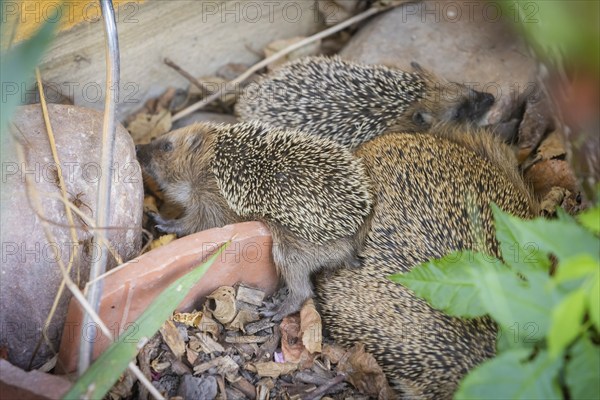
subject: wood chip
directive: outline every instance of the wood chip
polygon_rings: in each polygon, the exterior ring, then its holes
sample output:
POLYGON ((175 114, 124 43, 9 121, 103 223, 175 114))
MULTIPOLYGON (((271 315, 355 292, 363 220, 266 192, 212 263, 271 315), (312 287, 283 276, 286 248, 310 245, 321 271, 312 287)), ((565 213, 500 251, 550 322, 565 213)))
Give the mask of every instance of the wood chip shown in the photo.
POLYGON ((240 378, 233 382, 232 381, 232 386, 237 389, 241 391, 247 398, 252 399, 252 400, 256 398, 256 388, 249 381, 244 378, 240 378))
POLYGON ((235 381, 238 376, 238 371, 239 367, 237 363, 229 356, 221 356, 207 362, 198 365, 194 367, 194 374, 197 375, 207 371, 212 368, 216 368, 218 374, 224 376, 231 381, 235 381))
POLYGON ((234 319, 226 326, 230 329, 236 330, 240 330, 246 333, 245 329, 245 325, 249 323, 257 321, 260 318, 258 310, 254 307, 249 307, 244 305, 244 303, 239 303, 238 307, 238 311, 234 319))
POLYGON ((184 340, 181 336, 179 331, 175 325, 171 320, 167 320, 162 326, 160 330, 161 335, 164 341, 169 347, 174 355, 179 359, 182 357, 186 349, 184 340))
POLYGON ((263 301, 265 297, 265 293, 263 291, 246 287, 240 285, 237 290, 236 300, 240 301, 258 306, 261 306, 263 301))
POLYGON ((273 354, 276 350, 279 345, 281 337, 281 330, 276 324, 273 328, 273 333, 265 343, 260 347, 260 351, 257 355, 257 360, 272 360, 273 354))
POLYGON ((266 362, 254 363, 253 365, 256 370, 257 374, 262 377, 267 377, 276 378, 281 375, 285 375, 297 370, 298 366, 297 364, 288 362, 284 363, 278 363, 269 361, 271 362, 266 362))
POLYGON ((275 323, 266 318, 265 318, 256 322, 250 323, 245 326, 245 333, 251 335, 264 330, 271 328, 276 325, 275 324, 275 323))
POLYGON ((197 333, 196 336, 201 351, 207 354, 211 354, 217 352, 224 352, 225 350, 223 346, 212 338, 210 335, 203 333, 197 333))
POLYGON ((264 336, 251 335, 247 336, 231 336, 225 337, 225 342, 230 343, 263 343, 268 341, 270 337, 271 336, 264 336))

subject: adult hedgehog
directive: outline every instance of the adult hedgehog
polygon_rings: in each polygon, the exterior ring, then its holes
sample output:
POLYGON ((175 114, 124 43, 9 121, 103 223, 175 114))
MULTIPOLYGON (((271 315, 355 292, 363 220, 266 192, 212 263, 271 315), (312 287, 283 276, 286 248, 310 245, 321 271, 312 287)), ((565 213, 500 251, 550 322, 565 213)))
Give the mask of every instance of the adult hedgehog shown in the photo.
POLYGON ((231 125, 197 124, 171 132, 148 144, 136 147, 138 158, 144 171, 152 177, 168 198, 185 210, 179 219, 167 220, 158 215, 153 215, 159 229, 182 236, 206 229, 246 220, 257 220, 265 222, 272 232, 274 261, 289 290, 288 298, 273 313, 277 320, 297 310, 304 301, 313 294, 310 278, 312 273, 321 269, 357 265, 356 252, 360 245, 360 229, 371 208, 371 201, 366 174, 360 161, 342 146, 334 142, 298 132, 269 127, 259 122, 231 125))
POLYGON ((466 132, 462 129, 419 135, 395 133, 383 135, 361 146, 355 154, 362 159, 371 179, 374 207, 361 256, 363 266, 355 270, 343 270, 317 277, 316 291, 326 328, 337 342, 347 345, 362 341, 378 361, 402 398, 419 399, 450 399, 462 377, 473 367, 495 354, 496 327, 488 318, 466 320, 450 317, 434 309, 408 289, 387 279, 389 275, 410 270, 417 264, 446 255, 453 250, 476 248, 498 256, 498 250, 490 206, 491 202, 519 217, 529 217, 536 213, 536 203, 517 171, 516 162, 510 150, 487 132, 466 132))
POLYGON ((413 63, 414 72, 407 72, 379 65, 366 65, 345 61, 338 57, 307 57, 287 63, 248 88, 237 102, 236 113, 242 121, 259 120, 278 127, 302 130, 318 136, 332 139, 347 147, 353 148, 387 131, 418 132, 426 131, 435 124, 467 124, 479 120, 495 101, 491 94, 475 91, 461 84, 451 83, 424 70, 418 64, 413 63))

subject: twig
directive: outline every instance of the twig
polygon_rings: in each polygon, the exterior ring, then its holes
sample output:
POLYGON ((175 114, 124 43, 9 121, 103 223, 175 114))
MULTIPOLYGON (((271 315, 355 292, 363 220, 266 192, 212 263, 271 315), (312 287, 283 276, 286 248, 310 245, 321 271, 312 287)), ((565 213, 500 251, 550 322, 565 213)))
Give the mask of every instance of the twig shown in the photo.
POLYGON ((244 82, 255 73, 292 52, 309 44, 331 35, 347 27, 377 14, 399 6, 405 3, 393 3, 392 5, 381 7, 373 7, 349 19, 289 46, 279 51, 254 65, 236 78, 220 88, 218 91, 204 99, 184 109, 173 116, 172 121, 174 122, 192 113, 205 107, 214 101, 221 98, 223 94, 224 88, 235 86, 244 82))
POLYGON ((307 396, 302 399, 305 400, 312 400, 317 399, 321 397, 327 393, 331 388, 343 382, 346 378, 346 374, 342 373, 338 373, 338 375, 323 385, 319 387, 314 391, 307 396))
MULTIPOLYGON (((50 120, 43 88, 43 84, 39 68, 36 68, 35 71, 43 117, 54 163, 57 167, 57 176, 62 200, 64 204, 70 232, 71 239, 74 243, 78 243, 78 236, 75 228, 73 216, 70 208, 67 204, 68 202, 67 193, 59 157, 56 146, 55 138, 50 120)), ((29 369, 31 367, 43 340, 52 347, 50 340, 46 336, 46 332, 50 324, 58 306, 59 301, 62 296, 65 286, 65 281, 62 280, 48 315, 45 321, 42 331, 42 335, 35 347, 29 362, 29 369)), ((67 274, 71 274, 70 273, 75 261, 76 250, 72 249, 69 256, 69 260, 66 269, 67 274)), ((79 281, 79 269, 78 271, 78 283, 79 281)))
POLYGON ((182 68, 172 60, 168 58, 164 58, 164 63, 175 70, 177 72, 200 90, 202 96, 204 97, 208 95, 210 91, 206 87, 203 83, 199 81, 193 76, 182 68))
MULTIPOLYGON (((185 78, 192 84, 197 87, 200 91, 203 98, 210 95, 210 90, 201 82, 193 76, 188 72, 186 71, 173 61, 168 58, 164 58, 164 63, 172 68, 185 78)), ((224 110, 227 110, 227 106, 223 103, 220 98, 216 100, 217 104, 224 110)))

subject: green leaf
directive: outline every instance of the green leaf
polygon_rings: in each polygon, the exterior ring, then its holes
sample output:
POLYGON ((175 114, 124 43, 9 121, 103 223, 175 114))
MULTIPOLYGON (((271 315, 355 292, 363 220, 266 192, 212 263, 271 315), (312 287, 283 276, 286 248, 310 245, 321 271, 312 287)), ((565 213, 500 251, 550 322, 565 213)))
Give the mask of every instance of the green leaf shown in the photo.
POLYGON ((554 283, 562 283, 567 281, 581 278, 596 273, 600 270, 600 263, 588 254, 583 254, 570 258, 559 265, 553 279, 554 283))
POLYGON ((228 246, 229 242, 219 248, 217 252, 209 258, 206 262, 175 281, 161 293, 155 299, 139 318, 95 361, 77 381, 62 399, 77 399, 82 398, 101 399, 119 378, 131 360, 135 357, 143 343, 153 336, 183 300, 191 288, 197 283, 223 250, 228 246))
POLYGON ((585 337, 574 344, 570 352, 571 358, 566 365, 565 378, 572 399, 576 400, 585 399, 591 399, 598 400, 600 391, 600 348, 592 344, 589 339, 585 337))
POLYGON ((594 277, 592 277, 593 280, 587 294, 588 300, 589 313, 590 319, 595 326, 600 332, 600 273, 597 272, 594 277))
POLYGON ((562 360, 550 358, 545 351, 541 351, 533 361, 527 362, 530 350, 521 348, 508 350, 508 351, 482 364, 470 372, 462 381, 454 398, 458 400, 465 399, 561 399, 561 394, 556 380, 562 360))
POLYGON ((586 304, 586 293, 582 288, 565 297, 552 311, 552 323, 547 338, 548 342, 549 352, 552 357, 558 356, 577 336, 581 331, 582 323, 585 312, 586 304))
POLYGON ((20 104, 22 91, 25 85, 32 80, 34 70, 40 61, 44 52, 52 41, 55 29, 59 22, 58 13, 65 10, 56 7, 52 7, 52 14, 48 15, 45 23, 32 37, 24 41, 18 45, 1 54, 0 69, 0 80, 4 97, 2 105, 0 108, 0 135, 5 135, 7 124, 16 106, 20 104), (11 94, 14 89, 17 93, 11 94))
POLYGON ((554 254, 561 262, 581 254, 591 254, 595 259, 600 260, 599 248, 600 250, 600 240, 588 231, 572 221, 560 220, 549 220, 542 218, 531 220, 522 220, 502 212, 497 206, 492 204, 492 208, 495 220, 498 240, 500 241, 503 258, 506 263, 517 268, 522 272, 542 267, 546 270, 550 265, 547 254, 554 254), (510 251, 510 246, 514 246, 517 242, 528 252, 521 254, 510 251))
POLYGON ((410 272, 389 276, 392 281, 400 283, 414 291, 417 296, 424 298, 435 308, 454 316, 475 317, 486 314, 486 308, 479 299, 478 278, 480 271, 485 270, 495 271, 503 267, 499 261, 483 254, 465 251, 463 252, 454 252, 440 259, 427 262, 415 267, 410 272))
POLYGON ((494 215, 496 233, 496 237, 499 243, 502 257, 505 263, 516 270, 526 275, 529 270, 548 270, 551 264, 547 253, 540 250, 538 244, 528 238, 524 240, 523 237, 527 237, 526 233, 527 229, 524 225, 525 221, 505 213, 494 204, 490 204, 494 215))
POLYGON ((487 310, 491 317, 495 319, 504 331, 515 331, 518 340, 526 344, 534 344, 542 339, 546 334, 550 325, 550 318, 553 306, 560 300, 559 294, 548 289, 549 278, 545 272, 533 272, 528 275, 528 281, 524 281, 509 270, 502 271, 487 271, 479 276, 479 290, 481 302, 487 310))
POLYGON ((587 210, 579 214, 577 218, 582 225, 587 229, 596 235, 600 235, 600 207, 597 206, 587 210))

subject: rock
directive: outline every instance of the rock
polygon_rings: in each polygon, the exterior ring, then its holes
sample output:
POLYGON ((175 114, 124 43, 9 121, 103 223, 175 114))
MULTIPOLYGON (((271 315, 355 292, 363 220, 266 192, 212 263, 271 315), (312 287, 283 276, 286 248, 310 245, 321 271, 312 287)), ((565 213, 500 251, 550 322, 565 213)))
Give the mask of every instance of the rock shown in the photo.
POLYGON ((0 359, 0 391, 2 399, 21 399, 38 400, 61 399, 71 386, 71 382, 64 378, 39 371, 26 372, 21 369, 16 367, 5 360, 0 359))
POLYGON ((510 112, 519 94, 535 85, 536 63, 528 54, 525 44, 512 30, 508 23, 515 17, 493 2, 454 1, 450 2, 427 1, 417 4, 406 4, 372 20, 359 31, 341 52, 342 58, 370 64, 383 64, 411 71, 410 62, 415 61, 450 81, 468 84, 474 89, 491 93, 498 99, 488 116, 487 123, 497 123, 510 112))
POLYGON ((235 116, 227 114, 222 114, 199 111, 174 122, 172 129, 175 129, 187 126, 195 123, 204 122, 213 122, 217 123, 234 124, 238 122, 235 116))
MULTIPOLYGON (((72 240, 64 206, 59 199, 60 191, 57 181, 57 170, 52 156, 40 105, 29 105, 18 108, 14 116, 12 128, 3 141, 1 225, 2 258, 0 288, 0 346, 8 347, 8 360, 15 365, 27 369, 62 279, 57 259, 67 265, 72 252, 75 257, 70 277, 82 288, 87 281, 93 252, 92 232, 78 215, 73 215, 78 241, 72 240), (15 139, 20 142, 24 153, 25 166, 17 158, 15 139), (45 236, 42 217, 47 219, 51 239, 45 236), (30 184, 30 194, 26 188, 26 176, 30 184)), ((101 136, 103 117, 99 112, 74 106, 49 104, 49 112, 68 197, 82 212, 93 220, 97 212, 96 203, 98 181, 101 174, 101 136)), ((113 176, 109 225, 115 228, 107 230, 107 236, 112 246, 124 261, 136 256, 140 250, 143 195, 142 179, 131 136, 118 124, 113 161, 113 176)), ((56 351, 60 341, 70 293, 64 291, 46 335, 56 351)), ((45 342, 40 348, 31 366, 35 368, 55 354, 45 342)), ((109 268, 117 264, 111 256, 109 268)))
POLYGON ((217 392, 217 383, 216 378, 212 376, 200 377, 195 377, 191 375, 184 375, 181 380, 177 395, 185 399, 210 400, 216 398, 217 392))

